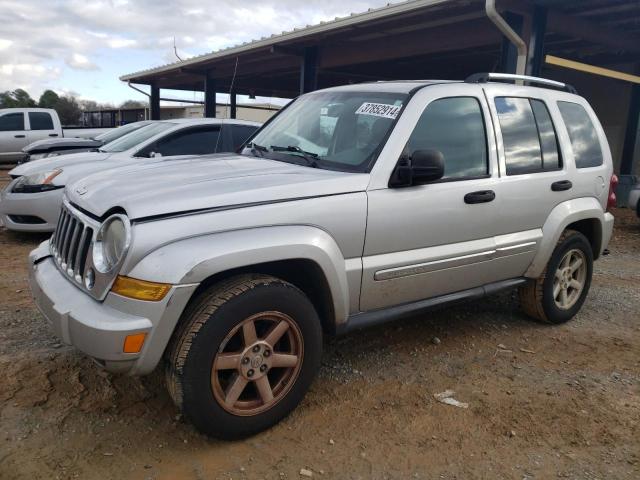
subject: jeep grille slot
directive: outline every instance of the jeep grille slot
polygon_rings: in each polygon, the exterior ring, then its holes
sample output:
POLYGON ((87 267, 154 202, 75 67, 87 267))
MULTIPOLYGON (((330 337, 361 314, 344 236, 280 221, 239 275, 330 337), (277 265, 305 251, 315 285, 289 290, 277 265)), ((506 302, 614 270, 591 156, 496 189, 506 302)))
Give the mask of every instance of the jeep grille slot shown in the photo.
POLYGON ((82 286, 82 281, 87 257, 93 237, 94 230, 83 222, 81 218, 71 212, 66 205, 63 205, 56 229, 51 239, 51 252, 58 267, 68 277, 82 286))

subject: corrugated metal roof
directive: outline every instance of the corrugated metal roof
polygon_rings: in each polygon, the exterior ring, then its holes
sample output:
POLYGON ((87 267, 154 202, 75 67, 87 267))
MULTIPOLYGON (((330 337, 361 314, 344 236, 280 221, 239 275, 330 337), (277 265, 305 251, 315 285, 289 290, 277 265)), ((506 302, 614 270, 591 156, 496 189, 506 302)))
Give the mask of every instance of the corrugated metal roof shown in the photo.
POLYGON ((382 7, 369 9, 365 12, 353 13, 345 17, 337 17, 333 20, 291 30, 265 37, 197 56, 184 60, 152 68, 121 76, 119 80, 126 81, 132 80, 137 77, 164 72, 182 67, 192 66, 199 63, 226 57, 230 57, 250 50, 267 47, 272 45, 338 29, 377 19, 388 17, 435 5, 450 2, 454 0, 408 0, 398 3, 390 3, 382 7))

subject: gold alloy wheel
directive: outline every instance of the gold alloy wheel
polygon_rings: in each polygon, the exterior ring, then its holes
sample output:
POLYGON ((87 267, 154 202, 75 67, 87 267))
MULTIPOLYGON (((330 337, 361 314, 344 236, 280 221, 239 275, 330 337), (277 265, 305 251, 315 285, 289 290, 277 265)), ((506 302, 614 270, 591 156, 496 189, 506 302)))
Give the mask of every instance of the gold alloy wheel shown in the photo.
POLYGON ((281 312, 270 311, 256 314, 240 322, 224 339, 214 359, 211 371, 211 385, 215 400, 229 413, 240 416, 252 416, 270 409, 286 395, 294 383, 299 373, 304 353, 302 336, 298 327, 291 317, 281 312))
POLYGON ((580 249, 573 249, 565 253, 555 273, 553 288, 553 296, 556 306, 561 309, 567 310, 574 306, 580 297, 585 285, 587 274, 587 263, 585 255, 580 249))

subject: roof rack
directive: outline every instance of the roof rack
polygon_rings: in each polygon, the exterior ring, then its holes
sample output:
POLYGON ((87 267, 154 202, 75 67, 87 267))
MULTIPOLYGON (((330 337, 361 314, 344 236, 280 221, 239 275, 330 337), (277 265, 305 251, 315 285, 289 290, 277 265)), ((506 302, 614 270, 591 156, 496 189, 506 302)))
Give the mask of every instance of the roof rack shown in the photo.
POLYGON ((566 91, 570 93, 577 94, 577 90, 572 85, 548 79, 530 76, 512 74, 498 73, 477 73, 471 75, 465 79, 465 83, 486 83, 492 81, 521 81, 528 84, 534 84, 553 88, 566 91))

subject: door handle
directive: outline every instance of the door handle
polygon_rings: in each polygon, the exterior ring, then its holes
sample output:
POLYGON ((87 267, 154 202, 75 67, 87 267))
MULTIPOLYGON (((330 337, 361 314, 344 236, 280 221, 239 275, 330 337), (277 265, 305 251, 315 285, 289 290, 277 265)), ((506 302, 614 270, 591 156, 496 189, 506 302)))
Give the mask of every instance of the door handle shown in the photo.
POLYGON ((25 135, 23 134, 18 134, 13 136, 15 137, 13 138, 25 138, 25 135))
POLYGON ((551 189, 553 191, 564 191, 568 190, 572 188, 572 182, 568 180, 563 180, 561 181, 557 181, 553 183, 552 182, 551 189))
POLYGON ((49 134, 50 137, 58 137, 58 134, 54 134, 56 133, 52 134, 49 134))
POLYGON ((481 191, 473 192, 466 194, 464 198, 465 203, 470 204, 485 203, 493 201, 495 198, 495 192, 491 190, 481 191))

